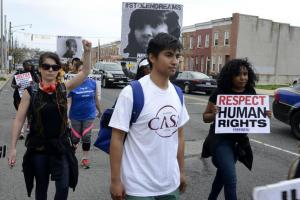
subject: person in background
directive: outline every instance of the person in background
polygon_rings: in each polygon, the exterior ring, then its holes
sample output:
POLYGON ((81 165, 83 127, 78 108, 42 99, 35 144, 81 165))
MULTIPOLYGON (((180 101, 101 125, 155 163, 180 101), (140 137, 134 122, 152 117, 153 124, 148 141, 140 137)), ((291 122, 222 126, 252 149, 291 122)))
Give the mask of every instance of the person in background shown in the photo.
POLYGON ((50 52, 43 53, 40 57, 38 69, 41 75, 41 79, 40 83, 26 89, 21 100, 12 128, 10 149, 8 156, 8 165, 12 168, 15 166, 17 153, 16 149, 17 139, 20 134, 27 113, 31 113, 32 121, 29 133, 25 143, 27 149, 23 158, 22 169, 24 175, 28 196, 30 197, 35 181, 35 200, 46 200, 50 176, 55 183, 56 190, 54 200, 66 200, 68 196, 69 187, 75 189, 78 179, 78 163, 71 145, 67 125, 67 91, 71 91, 82 83, 90 73, 91 67, 90 59, 91 57, 91 43, 85 40, 82 41, 84 49, 83 58, 84 63, 82 69, 74 78, 63 83, 59 83, 57 80, 59 70, 61 67, 60 59, 57 54, 50 52))
POLYGON ((76 55, 77 51, 77 44, 75 39, 69 38, 71 39, 67 39, 66 42, 66 51, 63 56, 65 58, 72 58, 76 55))
MULTIPOLYGON (((82 167, 86 169, 90 167, 90 160, 88 154, 90 150, 91 142, 91 134, 93 126, 93 123, 97 115, 98 117, 99 117, 101 113, 100 108, 100 103, 98 95, 98 90, 97 85, 95 80, 88 78, 86 78, 83 83, 68 93, 68 97, 69 107, 70 107, 69 112, 69 118, 71 122, 72 130, 72 139, 76 147, 81 140, 82 144, 83 156, 81 162, 82 167), (96 110, 97 108, 98 114, 97 114, 96 110)), ((75 72, 80 72, 83 66, 81 61, 75 63, 75 72)))
POLYGON ((136 72, 135 80, 138 80, 146 75, 150 74, 151 70, 149 63, 147 59, 148 58, 144 58, 138 65, 137 74, 136 72))
MULTIPOLYGON (((34 69, 34 67, 31 62, 27 61, 24 61, 23 64, 23 70, 16 70, 18 71, 14 74, 13 79, 11 85, 12 88, 14 88, 13 99, 14 99, 13 103, 16 110, 18 110, 19 105, 21 101, 21 98, 18 89, 22 87, 21 86, 16 84, 15 75, 29 72, 31 75, 33 81, 32 85, 35 81, 35 83, 39 83, 39 77, 36 73, 34 69)), ((25 129, 28 133, 29 132, 30 122, 30 118, 28 115, 27 120, 27 129, 25 123, 21 131, 21 133, 19 137, 19 139, 24 139, 25 135, 25 129)))
MULTIPOLYGON (((218 112, 218 107, 216 106, 217 96, 221 94, 240 95, 255 95, 256 93, 254 88, 257 77, 252 68, 252 65, 245 59, 233 59, 225 64, 220 73, 217 83, 217 88, 210 97, 205 111, 203 114, 203 121, 206 123, 212 123, 209 130, 209 133, 203 144, 202 157, 206 158, 212 156, 212 161, 217 169, 216 175, 212 185, 208 200, 216 200, 223 187, 224 187, 225 200, 237 200, 236 188, 237 180, 235 166, 236 160, 239 159, 250 171, 252 167, 253 157, 251 146, 247 134, 215 134, 215 119, 218 112)), ((271 117, 271 112, 267 111, 267 115, 271 117)))

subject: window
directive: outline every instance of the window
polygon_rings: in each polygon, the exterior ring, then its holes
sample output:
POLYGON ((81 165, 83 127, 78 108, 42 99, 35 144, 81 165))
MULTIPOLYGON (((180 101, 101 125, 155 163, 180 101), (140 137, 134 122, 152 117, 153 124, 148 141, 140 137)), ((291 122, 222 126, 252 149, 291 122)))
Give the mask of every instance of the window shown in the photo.
POLYGON ((188 58, 186 56, 184 59, 184 65, 187 66, 188 66, 188 58))
POLYGON ((206 34, 205 39, 205 47, 209 47, 209 34, 206 34))
POLYGON ((179 73, 178 78, 179 79, 187 79, 187 72, 181 72, 183 73, 179 73))
POLYGON ((198 56, 195 57, 196 66, 198 66, 198 62, 199 64, 198 60, 198 56))
POLYGON ((206 66, 205 73, 207 73, 207 75, 210 71, 210 57, 206 57, 206 66))
POLYGON ((230 32, 226 31, 224 33, 224 46, 229 45, 229 33, 230 32))
POLYGON ((218 46, 219 34, 220 33, 216 32, 214 34, 214 46, 218 46))
POLYGON ((197 48, 202 47, 202 38, 200 33, 198 36, 197 47, 199 47, 197 48))
POLYGON ((222 67, 222 56, 219 56, 218 59, 218 72, 220 72, 222 67))
POLYGON ((190 36, 190 44, 189 48, 192 49, 193 49, 193 36, 190 36))
POLYGON ((201 56, 200 67, 201 68, 200 71, 203 72, 204 70, 204 56, 201 56))
POLYGON ((194 58, 190 57, 189 60, 189 68, 188 66, 189 70, 192 70, 194 66, 194 58))
POLYGON ((184 37, 182 37, 182 45, 185 50, 185 48, 186 38, 184 37))
POLYGON ((212 56, 212 71, 215 71, 216 67, 216 56, 212 56))
POLYGON ((190 72, 191 75, 193 79, 210 79, 208 78, 210 77, 205 74, 198 72, 190 72))

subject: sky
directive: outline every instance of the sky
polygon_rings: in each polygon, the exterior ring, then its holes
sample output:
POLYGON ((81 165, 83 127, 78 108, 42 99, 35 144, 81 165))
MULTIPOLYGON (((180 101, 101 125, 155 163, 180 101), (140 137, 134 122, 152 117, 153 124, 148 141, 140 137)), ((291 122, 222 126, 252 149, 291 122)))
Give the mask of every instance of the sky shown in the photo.
MULTIPOLYGON (((81 36, 93 42, 93 46, 97 46, 98 40, 103 44, 121 39, 121 32, 122 0, 3 0, 4 13, 7 17, 7 28, 10 21, 12 23, 12 27, 27 24, 32 24, 31 28, 27 26, 16 27, 12 29, 14 37, 20 46, 26 46, 32 48, 39 48, 42 50, 56 51, 56 36, 63 35, 81 36), (31 34, 35 35, 31 41, 31 34), (18 30, 23 28, 26 30, 18 30)), ((247 0, 177 0, 169 1, 157 0, 149 1, 127 0, 123 2, 140 2, 163 3, 174 3, 183 5, 183 26, 191 25, 216 19, 231 17, 233 13, 238 13, 252 15, 271 20, 276 22, 287 23, 293 26, 300 26, 300 0, 247 0)))

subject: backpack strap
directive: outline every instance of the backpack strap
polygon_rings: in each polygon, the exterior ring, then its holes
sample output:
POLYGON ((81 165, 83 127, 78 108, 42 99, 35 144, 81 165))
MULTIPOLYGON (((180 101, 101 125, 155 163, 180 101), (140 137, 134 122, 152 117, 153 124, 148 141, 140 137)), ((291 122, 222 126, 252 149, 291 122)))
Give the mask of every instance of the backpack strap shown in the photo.
POLYGON ((133 100, 133 105, 131 118, 130 123, 131 126, 131 124, 136 122, 143 108, 144 104, 144 95, 142 87, 139 81, 137 80, 130 82, 131 88, 132 86, 133 100))
POLYGON ((181 103, 182 106, 183 104, 183 94, 182 89, 174 84, 173 85, 180 99, 181 103))

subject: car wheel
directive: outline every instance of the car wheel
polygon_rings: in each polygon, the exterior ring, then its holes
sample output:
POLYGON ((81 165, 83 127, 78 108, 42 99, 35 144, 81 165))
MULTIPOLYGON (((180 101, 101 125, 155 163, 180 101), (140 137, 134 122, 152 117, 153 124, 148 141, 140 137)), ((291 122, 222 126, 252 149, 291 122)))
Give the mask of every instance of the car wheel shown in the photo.
POLYGON ((184 89, 184 93, 188 94, 189 92, 190 94, 190 89, 188 84, 185 84, 184 89))
POLYGON ((107 86, 107 82, 105 78, 104 77, 102 81, 102 85, 105 89, 107 86))
POLYGON ((293 135, 298 139, 300 139, 300 111, 299 111, 295 113, 294 113, 291 118, 291 130, 293 135))

